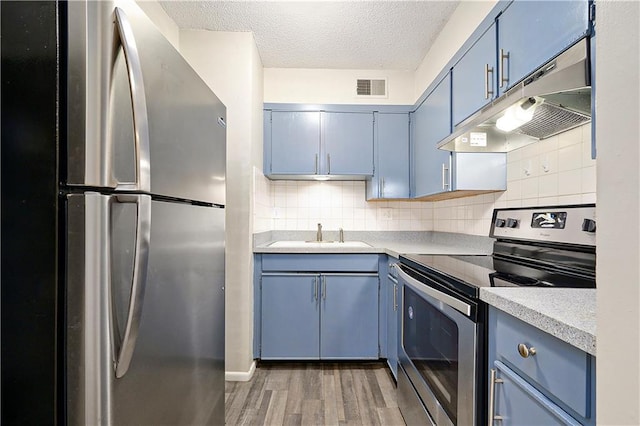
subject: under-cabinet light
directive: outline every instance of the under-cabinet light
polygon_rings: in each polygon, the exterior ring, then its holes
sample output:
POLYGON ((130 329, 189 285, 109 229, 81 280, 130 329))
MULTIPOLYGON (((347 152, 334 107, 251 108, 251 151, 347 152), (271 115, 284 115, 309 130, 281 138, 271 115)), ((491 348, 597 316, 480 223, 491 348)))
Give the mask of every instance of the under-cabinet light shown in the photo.
POLYGON ((531 97, 519 103, 513 105, 506 109, 503 116, 496 121, 496 127, 500 130, 507 132, 511 131, 525 124, 532 120, 536 107, 543 101, 540 99, 531 97))

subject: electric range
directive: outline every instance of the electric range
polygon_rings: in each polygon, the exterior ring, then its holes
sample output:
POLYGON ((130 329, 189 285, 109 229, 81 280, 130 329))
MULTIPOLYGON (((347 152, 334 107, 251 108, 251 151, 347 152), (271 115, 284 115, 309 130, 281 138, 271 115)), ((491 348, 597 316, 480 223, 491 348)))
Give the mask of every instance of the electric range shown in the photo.
POLYGON ((480 289, 484 287, 519 287, 523 286, 552 287, 595 288, 596 238, 595 205, 572 205, 528 208, 507 208, 494 210, 489 236, 495 238, 493 254, 476 256, 438 255, 401 255, 396 266, 402 289, 401 341, 399 347, 398 399, 400 408, 408 423, 447 425, 484 423, 487 414, 486 375, 486 304, 480 300, 480 289))

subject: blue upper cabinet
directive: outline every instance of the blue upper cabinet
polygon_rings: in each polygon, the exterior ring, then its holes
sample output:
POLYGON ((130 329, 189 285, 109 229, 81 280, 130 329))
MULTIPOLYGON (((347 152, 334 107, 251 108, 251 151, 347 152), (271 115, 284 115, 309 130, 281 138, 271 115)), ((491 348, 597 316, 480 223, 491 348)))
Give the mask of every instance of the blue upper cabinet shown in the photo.
POLYGON ((375 120, 374 143, 376 164, 373 178, 367 181, 367 199, 388 199, 409 198, 409 113, 377 113, 375 120))
MULTIPOLYGON (((490 102, 497 95, 495 74, 496 68, 496 27, 493 23, 469 49, 454 66, 452 72, 452 113, 453 125, 455 126, 490 102)), ((526 25, 520 31, 528 31, 526 25)))
POLYGON ((373 175, 373 161, 374 116, 372 112, 362 113, 322 112, 321 117, 323 125, 322 139, 324 150, 321 149, 321 174, 332 175, 345 175, 368 176, 373 175))
POLYGON ((264 115, 264 172, 269 178, 284 179, 308 179, 320 175, 344 179, 364 179, 368 176, 372 176, 374 171, 374 116, 373 112, 347 112, 299 111, 275 111, 265 110, 264 115))
POLYGON ((510 4, 498 19, 498 81, 499 91, 503 92, 521 80, 530 73, 569 47, 588 33, 589 25, 588 2, 584 0, 580 1, 522 1, 516 0, 510 4))
POLYGON ((450 110, 451 104, 451 95, 450 91, 451 83, 450 77, 448 73, 439 83, 413 114, 411 122, 412 131, 413 159, 412 175, 413 183, 412 197, 421 197, 442 192, 447 190, 448 180, 446 173, 449 168, 451 152, 438 150, 436 146, 439 141, 451 132, 450 110))
POLYGON ((270 164, 265 164, 265 171, 269 170, 269 174, 296 175, 311 175, 319 173, 318 167, 320 151, 320 111, 265 111, 265 121, 270 114, 270 128, 267 121, 265 125, 265 140, 270 139, 271 146, 270 164))

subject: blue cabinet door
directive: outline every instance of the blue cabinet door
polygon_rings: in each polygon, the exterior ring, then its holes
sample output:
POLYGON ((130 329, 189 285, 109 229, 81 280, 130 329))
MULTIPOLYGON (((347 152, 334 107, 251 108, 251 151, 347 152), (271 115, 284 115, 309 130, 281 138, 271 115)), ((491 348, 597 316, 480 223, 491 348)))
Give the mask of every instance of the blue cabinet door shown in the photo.
POLYGON ((502 382, 494 383, 495 395, 493 418, 501 417, 501 421, 494 423, 506 426, 519 426, 570 425, 577 426, 581 424, 555 404, 516 373, 501 362, 497 360, 494 365, 496 376, 502 382))
POLYGON ((393 375, 397 380, 398 350, 398 329, 399 285, 397 280, 390 275, 387 280, 387 359, 388 363, 393 375))
POLYGON ((378 113, 376 119, 376 143, 377 165, 372 183, 377 190, 374 195, 368 198, 388 199, 401 198, 409 198, 409 113, 398 114, 392 113, 378 113))
POLYGON ((318 359, 320 354, 319 317, 319 275, 271 275, 262 277, 261 318, 261 359, 318 359))
POLYGON ((447 74, 414 113, 411 122, 412 129, 413 161, 412 171, 413 187, 412 197, 419 197, 442 192, 449 189, 448 184, 449 178, 446 172, 450 167, 450 152, 437 149, 437 143, 450 133, 451 129, 450 115, 451 111, 450 75, 447 74))
POLYGON ((321 346, 320 355, 322 359, 378 359, 378 277, 369 275, 321 275, 322 283, 321 295, 320 330, 320 338, 321 346))
POLYGON ((266 173, 270 174, 309 175, 318 174, 318 169, 320 142, 320 112, 314 111, 271 111, 271 132, 270 136, 271 146, 271 165, 266 173))
POLYGON ((587 0, 562 1, 524 1, 516 0, 507 7, 498 20, 498 31, 499 65, 498 80, 499 90, 503 92, 549 60, 557 55, 587 34, 589 23, 587 0))
MULTIPOLYGON (((497 96, 495 88, 496 82, 495 72, 496 68, 496 33, 495 24, 492 24, 454 66, 452 72, 452 111, 453 125, 455 126, 481 108, 497 96)), ((527 31, 527 27, 523 27, 521 31, 527 31)))
POLYGON ((353 113, 323 112, 322 117, 323 137, 320 164, 323 172, 320 174, 337 175, 356 175, 369 176, 373 175, 374 154, 373 149, 374 128, 373 113, 353 113))

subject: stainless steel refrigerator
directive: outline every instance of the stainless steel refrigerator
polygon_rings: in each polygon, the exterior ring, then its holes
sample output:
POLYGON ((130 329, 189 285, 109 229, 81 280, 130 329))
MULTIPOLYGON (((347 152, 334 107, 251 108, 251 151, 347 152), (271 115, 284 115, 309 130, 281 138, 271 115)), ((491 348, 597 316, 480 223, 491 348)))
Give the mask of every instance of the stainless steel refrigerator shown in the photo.
POLYGON ((176 425, 224 423, 224 259, 226 132, 224 105, 136 5, 128 1, 2 2, 2 185, 2 424, 51 424, 176 425))

